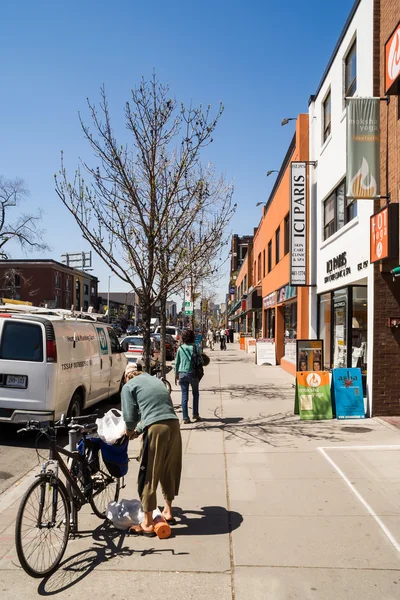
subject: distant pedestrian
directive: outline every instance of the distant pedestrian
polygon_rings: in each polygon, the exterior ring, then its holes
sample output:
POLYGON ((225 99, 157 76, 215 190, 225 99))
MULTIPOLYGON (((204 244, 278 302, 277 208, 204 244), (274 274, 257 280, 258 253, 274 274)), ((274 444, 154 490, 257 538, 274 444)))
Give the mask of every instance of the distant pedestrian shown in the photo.
POLYGON ((228 343, 230 341, 229 338, 229 329, 227 328, 226 327, 225 332, 226 342, 228 343))
POLYGON ((235 342, 234 341, 234 329, 231 327, 229 330, 229 338, 231 343, 235 342))
POLYGON ((220 350, 226 350, 226 331, 225 329, 221 329, 220 332, 220 350))
POLYGON ((195 352, 199 352, 198 348, 195 348, 195 333, 191 330, 185 330, 182 335, 182 344, 179 346, 175 361, 175 383, 180 383, 182 394, 182 407, 183 423, 187 424, 191 423, 188 412, 188 407, 189 385, 191 385, 193 397, 193 421, 200 421, 199 410, 199 380, 194 371, 192 358, 195 352))
POLYGON ((208 330, 207 337, 207 342, 208 348, 209 346, 211 350, 214 350, 214 334, 211 328, 208 330))

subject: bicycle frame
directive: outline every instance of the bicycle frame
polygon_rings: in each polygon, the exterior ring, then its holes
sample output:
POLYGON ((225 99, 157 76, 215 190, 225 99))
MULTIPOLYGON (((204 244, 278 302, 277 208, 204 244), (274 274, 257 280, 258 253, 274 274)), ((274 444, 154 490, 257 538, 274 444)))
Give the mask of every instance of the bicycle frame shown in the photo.
MULTIPOLYGON (((85 457, 75 450, 71 451, 57 445, 55 433, 49 434, 50 450, 49 459, 42 464, 41 475, 45 474, 49 465, 55 465, 55 477, 58 478, 58 468, 63 474, 67 482, 67 489, 70 501, 71 521, 71 533, 76 534, 78 530, 78 516, 77 497, 81 505, 86 504, 87 499, 78 486, 75 479, 70 470, 64 461, 61 455, 64 455, 69 458, 80 462, 85 466, 85 457)), ((57 493, 54 489, 53 498, 52 518, 55 519, 55 514, 57 503, 57 493)), ((39 513, 38 521, 41 521, 42 514, 39 513)))

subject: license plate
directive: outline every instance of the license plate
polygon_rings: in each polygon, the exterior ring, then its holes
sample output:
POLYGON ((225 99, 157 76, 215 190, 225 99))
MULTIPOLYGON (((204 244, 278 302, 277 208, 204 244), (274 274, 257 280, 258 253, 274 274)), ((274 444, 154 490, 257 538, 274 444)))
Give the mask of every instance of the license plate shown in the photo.
POLYGON ((6 386, 10 387, 21 388, 26 388, 27 384, 27 377, 25 376, 13 375, 7 375, 6 380, 6 386))

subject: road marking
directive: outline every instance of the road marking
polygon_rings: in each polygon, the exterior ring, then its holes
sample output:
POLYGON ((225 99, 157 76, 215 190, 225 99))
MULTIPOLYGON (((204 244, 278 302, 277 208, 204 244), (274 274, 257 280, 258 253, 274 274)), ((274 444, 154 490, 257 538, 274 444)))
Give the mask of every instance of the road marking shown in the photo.
POLYGON ((335 469, 355 495, 381 528, 399 554, 400 552, 400 545, 390 531, 383 522, 364 498, 353 485, 345 474, 335 462, 330 457, 325 450, 346 450, 350 451, 359 450, 367 450, 380 449, 391 450, 400 449, 400 445, 381 446, 377 445, 378 446, 355 446, 333 447, 318 447, 317 449, 335 469))

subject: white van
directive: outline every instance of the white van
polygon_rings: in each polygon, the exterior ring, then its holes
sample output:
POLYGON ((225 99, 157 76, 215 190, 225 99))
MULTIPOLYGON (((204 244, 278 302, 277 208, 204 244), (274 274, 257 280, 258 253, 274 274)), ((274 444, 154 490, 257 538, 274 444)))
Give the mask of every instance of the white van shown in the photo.
POLYGON ((43 309, 23 312, 0 307, 0 422, 17 423, 32 419, 41 420, 52 418, 57 419, 64 413, 70 416, 77 416, 86 408, 119 392, 121 387, 127 362, 116 335, 111 326, 103 323, 71 316, 67 311, 54 311, 43 309))

